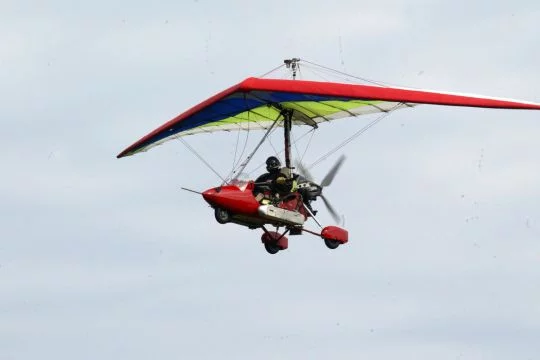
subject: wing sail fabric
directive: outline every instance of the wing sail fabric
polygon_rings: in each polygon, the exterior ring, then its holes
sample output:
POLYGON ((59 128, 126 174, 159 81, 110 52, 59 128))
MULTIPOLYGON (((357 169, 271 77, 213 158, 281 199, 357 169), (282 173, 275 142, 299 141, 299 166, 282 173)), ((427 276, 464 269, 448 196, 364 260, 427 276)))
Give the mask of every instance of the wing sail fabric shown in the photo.
POLYGON ((281 109, 293 109, 293 121, 295 125, 320 123, 338 119, 388 111, 423 104, 492 108, 540 110, 540 104, 513 100, 400 88, 297 80, 287 80, 248 78, 240 83, 219 93, 179 115, 142 138, 116 156, 120 158, 142 152, 167 141, 181 136, 219 131, 268 129, 278 117, 281 109))

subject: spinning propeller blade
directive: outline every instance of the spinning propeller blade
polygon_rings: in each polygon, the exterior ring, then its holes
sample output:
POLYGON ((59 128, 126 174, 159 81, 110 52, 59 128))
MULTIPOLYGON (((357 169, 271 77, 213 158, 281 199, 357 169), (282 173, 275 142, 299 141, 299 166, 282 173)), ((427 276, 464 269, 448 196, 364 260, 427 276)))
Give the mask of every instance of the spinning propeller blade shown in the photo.
POLYGON ((325 196, 321 194, 320 196, 329 212, 336 223, 340 223, 341 218, 337 212, 326 198, 325 196))
MULTIPOLYGON (((331 184, 336 175, 346 158, 343 154, 332 167, 324 178, 320 185, 321 189, 331 184)), ((325 196, 321 194, 320 196, 329 212, 336 223, 340 223, 341 219, 338 213, 325 196)), ((305 166, 300 162, 295 163, 299 173, 309 181, 314 182, 314 178, 305 166)))
POLYGON ((296 168, 298 169, 298 173, 308 180, 309 181, 314 182, 314 179, 312 175, 309 171, 304 165, 301 161, 297 161, 296 164, 296 168))
POLYGON ((343 154, 329 171, 321 183, 321 187, 325 187, 331 184, 335 176, 339 170, 346 158, 343 154))

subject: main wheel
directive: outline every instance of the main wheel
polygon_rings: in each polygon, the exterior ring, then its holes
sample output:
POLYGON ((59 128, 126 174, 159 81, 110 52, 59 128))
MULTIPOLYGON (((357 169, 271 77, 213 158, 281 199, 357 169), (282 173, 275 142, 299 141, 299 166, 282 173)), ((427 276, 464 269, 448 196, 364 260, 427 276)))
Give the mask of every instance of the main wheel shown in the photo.
POLYGON ((277 244, 268 243, 264 243, 265 248, 268 253, 271 254, 275 254, 281 250, 277 244))
POLYGON ((336 249, 340 244, 340 242, 336 240, 328 239, 324 239, 325 245, 330 249, 336 249))
POLYGON ((230 216, 229 212, 223 209, 219 208, 215 208, 215 218, 218 223, 223 224, 228 223, 230 220, 230 216))

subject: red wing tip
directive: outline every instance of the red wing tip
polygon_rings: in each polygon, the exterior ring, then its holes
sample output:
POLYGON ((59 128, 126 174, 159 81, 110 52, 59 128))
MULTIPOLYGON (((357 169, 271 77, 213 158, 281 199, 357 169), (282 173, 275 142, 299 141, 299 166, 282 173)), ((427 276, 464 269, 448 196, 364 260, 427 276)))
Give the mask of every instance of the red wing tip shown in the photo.
POLYGON ((117 159, 123 158, 124 157, 129 156, 129 152, 125 150, 123 151, 116 156, 117 159))

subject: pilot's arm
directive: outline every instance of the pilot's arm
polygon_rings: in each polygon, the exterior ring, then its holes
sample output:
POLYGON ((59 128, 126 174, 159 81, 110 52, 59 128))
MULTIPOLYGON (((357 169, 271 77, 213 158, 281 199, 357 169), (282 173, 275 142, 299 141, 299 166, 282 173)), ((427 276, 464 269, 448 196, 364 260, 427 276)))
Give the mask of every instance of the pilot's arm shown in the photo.
POLYGON ((258 177, 255 181, 255 186, 254 191, 257 192, 270 191, 272 186, 272 182, 271 175, 272 174, 266 173, 258 177))
POLYGON ((284 174, 279 174, 274 181, 274 186, 278 192, 283 193, 287 193, 291 192, 295 190, 295 183, 294 179, 288 177, 284 174))

